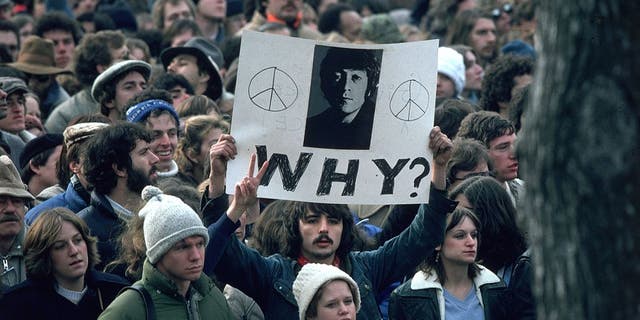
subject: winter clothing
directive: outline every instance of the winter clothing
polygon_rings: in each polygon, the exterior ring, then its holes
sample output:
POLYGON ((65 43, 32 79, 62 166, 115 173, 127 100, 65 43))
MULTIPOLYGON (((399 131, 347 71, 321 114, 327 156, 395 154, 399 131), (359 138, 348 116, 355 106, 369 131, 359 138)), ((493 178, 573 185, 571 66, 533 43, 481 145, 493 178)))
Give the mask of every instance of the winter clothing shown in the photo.
POLYGON ((10 287, 18 284, 22 282, 26 279, 26 272, 23 253, 22 246, 26 232, 26 228, 24 228, 16 237, 7 255, 3 256, 0 255, 0 262, 3 264, 0 267, 0 298, 3 292, 10 287), (6 261, 7 266, 5 269, 4 265, 6 261))
POLYGON ((293 292, 298 304, 300 320, 305 320, 307 311, 311 302, 320 287, 326 283, 333 280, 342 280, 348 283, 355 288, 354 302, 356 309, 356 313, 360 308, 360 294, 356 283, 349 275, 336 267, 330 265, 314 263, 308 263, 301 268, 293 284, 293 292))
POLYGON ((143 101, 127 109, 126 114, 126 120, 133 123, 142 123, 148 118, 149 114, 157 110, 163 110, 169 112, 174 119, 178 129, 180 126, 180 122, 179 117, 174 108, 170 103, 164 100, 158 99, 152 99, 143 101))
MULTIPOLYGON (((175 284, 165 276, 146 259, 144 263, 142 279, 136 283, 141 284, 151 295, 158 320, 166 319, 170 320, 179 319, 207 319, 211 320, 224 319, 233 319, 223 295, 210 278, 203 273, 198 280, 192 281, 186 299, 180 294, 175 284)), ((133 290, 126 290, 98 317, 103 320, 116 319, 121 320, 130 319, 134 320, 145 319, 145 308, 141 295, 133 290)))
POLYGON ((78 212, 78 216, 86 222, 93 236, 97 237, 98 241, 97 245, 101 260, 100 264, 96 266, 96 269, 103 270, 105 265, 116 259, 119 237, 124 230, 126 223, 115 211, 106 196, 93 191, 91 194, 90 206, 78 212))
POLYGON ((446 47, 438 47, 438 55, 437 72, 447 76, 454 83, 456 91, 455 96, 458 97, 462 92, 464 88, 466 79, 465 73, 466 69, 465 68, 463 56, 453 49, 446 47))
POLYGON ((207 229, 203 226, 202 222, 198 214, 180 199, 170 195, 163 194, 159 188, 152 186, 146 186, 142 192, 142 198, 147 202, 143 208, 139 211, 139 215, 144 218, 144 235, 147 251, 146 253, 150 263, 154 264, 161 259, 164 254, 168 251, 178 242, 186 238, 197 235, 202 236, 205 240, 205 246, 209 241, 209 237, 207 229))
POLYGON ((152 66, 142 60, 125 60, 112 65, 98 76, 95 80, 91 89, 91 95, 98 103, 100 98, 103 94, 105 85, 109 83, 114 79, 122 74, 126 74, 132 71, 137 71, 143 76, 145 80, 149 78, 152 66))
POLYGON ((14 134, 4 131, 0 130, 0 138, 3 148, 8 146, 8 149, 4 149, 9 156, 14 165, 19 164, 19 157, 22 153, 25 146, 25 142, 18 136, 14 134))
MULTIPOLYGON (((443 288, 434 272, 427 274, 422 271, 418 271, 413 278, 394 290, 392 294, 389 309, 389 319, 393 320, 400 319, 423 320, 445 320, 445 300, 443 294, 443 288)), ((484 310, 484 320, 507 319, 512 319, 506 311, 507 309, 503 296, 506 291, 506 287, 499 277, 486 268, 480 266, 481 271, 473 280, 475 286, 476 294, 484 310)))
POLYGON ((45 123, 46 131, 52 133, 62 133, 65 129, 70 121, 74 118, 81 115, 88 115, 100 112, 100 105, 91 97, 90 88, 86 88, 75 94, 67 100, 56 107, 50 114, 45 123))
POLYGON ((8 156, 2 155, 0 158, 0 195, 14 197, 18 198, 22 198, 26 200, 34 200, 34 198, 27 190, 21 179, 17 169, 14 164, 8 156))
POLYGON ((39 204, 27 212, 25 216, 25 222, 30 226, 40 214, 46 210, 58 207, 64 207, 69 209, 75 213, 77 213, 89 205, 90 197, 89 193, 84 188, 76 176, 72 176, 71 181, 67 186, 65 192, 54 197, 39 204))
MULTIPOLYGON (((211 243, 207 248, 205 271, 215 266, 215 273, 219 280, 234 286, 255 300, 263 310, 266 319, 293 319, 298 317, 298 307, 292 291, 292 284, 300 267, 296 261, 278 254, 264 258, 258 252, 243 245, 233 235, 236 225, 224 214, 218 222, 209 227, 211 243)), ((446 198, 443 191, 432 189, 429 204, 421 206, 418 214, 411 226, 397 237, 388 241, 377 250, 366 252, 352 252, 342 258, 340 268, 350 275, 358 285, 361 296, 361 309, 357 316, 359 320, 380 319, 380 313, 377 306, 376 295, 393 282, 398 280, 415 268, 423 258, 414 252, 429 252, 443 241, 443 232, 446 214, 455 208, 456 203, 446 198)))
POLYGON ((536 308, 532 290, 533 270, 529 249, 520 256, 508 268, 502 268, 496 273, 504 279, 508 279, 508 293, 509 303, 514 311, 513 319, 532 320, 536 320, 536 308), (503 274, 505 269, 511 270, 509 275, 503 274))
POLYGON ((114 300, 120 290, 128 285, 127 281, 117 276, 100 272, 90 269, 85 276, 87 290, 77 305, 56 292, 55 283, 50 280, 40 280, 30 279, 8 290, 0 303, 0 314, 4 320, 19 319, 62 319, 66 320, 77 319, 81 320, 94 319, 114 300))

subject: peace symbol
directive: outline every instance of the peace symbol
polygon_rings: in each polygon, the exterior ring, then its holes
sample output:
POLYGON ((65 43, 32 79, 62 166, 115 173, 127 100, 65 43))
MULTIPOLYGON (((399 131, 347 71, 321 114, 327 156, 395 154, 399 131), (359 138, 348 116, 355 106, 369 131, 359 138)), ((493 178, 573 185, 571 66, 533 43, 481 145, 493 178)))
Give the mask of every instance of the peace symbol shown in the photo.
POLYGON ((413 121, 419 119, 425 114, 428 107, 429 96, 429 92, 421 83, 414 79, 410 79, 402 83, 397 87, 392 95, 389 106, 392 114, 397 118, 404 121, 413 121))
POLYGON ((249 97, 252 103, 256 106, 267 111, 276 112, 283 111, 290 107, 294 103, 298 96, 298 89, 296 84, 292 78, 285 72, 277 67, 268 67, 256 73, 251 79, 248 88, 249 97))

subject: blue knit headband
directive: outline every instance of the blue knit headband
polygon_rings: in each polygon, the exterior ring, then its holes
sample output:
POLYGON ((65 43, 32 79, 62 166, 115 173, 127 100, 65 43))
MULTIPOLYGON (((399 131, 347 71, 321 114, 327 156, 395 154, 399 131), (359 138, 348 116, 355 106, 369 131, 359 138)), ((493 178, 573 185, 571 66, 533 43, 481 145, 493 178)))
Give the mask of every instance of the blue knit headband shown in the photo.
POLYGON ((136 123, 142 122, 149 114, 155 110, 165 110, 169 112, 174 118, 176 122, 176 127, 179 128, 180 124, 178 115, 175 110, 173 106, 166 101, 158 99, 151 100, 147 100, 139 103, 128 109, 126 113, 126 117, 127 121, 131 122, 136 123))

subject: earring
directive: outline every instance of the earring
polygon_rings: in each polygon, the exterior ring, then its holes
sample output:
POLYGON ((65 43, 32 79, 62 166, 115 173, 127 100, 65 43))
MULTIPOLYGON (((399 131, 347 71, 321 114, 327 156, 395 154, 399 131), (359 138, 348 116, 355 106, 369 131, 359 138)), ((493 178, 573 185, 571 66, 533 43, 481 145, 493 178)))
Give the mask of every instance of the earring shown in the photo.
POLYGON ((440 258, 440 251, 438 251, 435 258, 435 263, 438 263, 440 258))

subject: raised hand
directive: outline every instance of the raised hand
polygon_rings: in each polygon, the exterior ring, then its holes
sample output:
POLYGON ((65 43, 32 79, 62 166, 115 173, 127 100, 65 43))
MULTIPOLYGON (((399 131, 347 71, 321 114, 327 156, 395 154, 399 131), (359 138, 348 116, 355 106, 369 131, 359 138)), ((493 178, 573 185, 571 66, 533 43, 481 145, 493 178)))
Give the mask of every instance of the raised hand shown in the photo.
POLYGON ((257 175, 254 176, 256 161, 256 155, 252 154, 250 159, 248 175, 236 184, 234 188, 235 194, 227 212, 228 217, 233 221, 237 222, 241 215, 248 209, 254 209, 258 205, 257 190, 261 180, 265 173, 268 166, 268 161, 264 162, 257 175))

